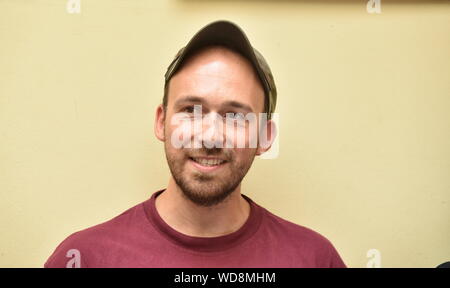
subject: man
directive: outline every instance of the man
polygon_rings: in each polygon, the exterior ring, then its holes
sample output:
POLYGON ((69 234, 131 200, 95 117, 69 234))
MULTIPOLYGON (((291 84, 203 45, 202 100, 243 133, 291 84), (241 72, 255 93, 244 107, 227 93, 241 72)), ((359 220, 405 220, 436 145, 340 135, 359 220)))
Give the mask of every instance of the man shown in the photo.
POLYGON ((226 21, 218 21, 208 25, 198 32, 177 55, 167 70, 163 103, 156 109, 155 136, 164 143, 167 161, 172 175, 166 188, 153 194, 150 199, 128 210, 107 222, 73 234, 60 244, 46 263, 44 267, 346 267, 331 243, 318 233, 275 216, 241 193, 241 182, 251 166, 255 156, 263 154, 271 147, 276 135, 275 123, 271 118, 276 102, 276 89, 270 69, 264 59, 250 44, 243 31, 234 24, 226 21), (262 114, 267 117, 248 117, 262 114))

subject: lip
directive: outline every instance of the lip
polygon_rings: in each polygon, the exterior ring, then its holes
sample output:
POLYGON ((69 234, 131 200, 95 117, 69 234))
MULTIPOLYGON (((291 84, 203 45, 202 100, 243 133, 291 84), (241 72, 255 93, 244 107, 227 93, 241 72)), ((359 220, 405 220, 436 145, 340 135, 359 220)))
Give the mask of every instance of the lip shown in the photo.
POLYGON ((193 158, 209 159, 207 160, 211 159, 214 159, 226 161, 227 160, 219 157, 211 156, 192 156, 190 157, 188 157, 192 159, 193 158))
MULTIPOLYGON (((226 161, 223 163, 218 165, 212 166, 204 166, 199 163, 195 162, 190 156, 189 161, 197 170, 198 170, 205 173, 212 172, 220 169, 224 167, 228 162, 226 161)), ((211 159, 219 159, 216 157, 199 157, 197 158, 211 159)), ((194 157, 196 158, 198 157, 194 157)))

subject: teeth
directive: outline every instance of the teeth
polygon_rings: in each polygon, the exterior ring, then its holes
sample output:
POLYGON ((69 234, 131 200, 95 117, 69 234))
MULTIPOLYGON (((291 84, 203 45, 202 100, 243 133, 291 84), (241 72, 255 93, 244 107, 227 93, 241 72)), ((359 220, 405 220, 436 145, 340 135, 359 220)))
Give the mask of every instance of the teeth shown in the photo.
POLYGON ((192 158, 194 161, 202 165, 207 166, 214 166, 222 164, 222 163, 226 161, 223 160, 217 159, 210 159, 196 158, 192 158))

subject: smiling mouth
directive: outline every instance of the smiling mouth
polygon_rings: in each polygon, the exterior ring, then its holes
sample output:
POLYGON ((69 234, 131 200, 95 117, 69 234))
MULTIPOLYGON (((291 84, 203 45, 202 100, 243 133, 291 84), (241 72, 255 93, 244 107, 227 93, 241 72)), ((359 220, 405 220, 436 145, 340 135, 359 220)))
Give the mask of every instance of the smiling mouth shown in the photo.
POLYGON ((190 160, 202 166, 209 167, 214 167, 219 166, 227 162, 228 161, 222 160, 224 159, 212 158, 194 157, 190 157, 190 160))

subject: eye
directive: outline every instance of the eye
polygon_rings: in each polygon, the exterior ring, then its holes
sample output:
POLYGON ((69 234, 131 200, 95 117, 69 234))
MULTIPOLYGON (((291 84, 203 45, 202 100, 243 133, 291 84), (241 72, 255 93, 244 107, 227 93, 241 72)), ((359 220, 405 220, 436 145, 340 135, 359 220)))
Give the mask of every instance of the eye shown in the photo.
POLYGON ((245 117, 243 113, 238 113, 230 112, 225 114, 225 118, 235 120, 245 120, 245 117))
POLYGON ((190 105, 191 106, 187 106, 183 108, 182 108, 181 112, 189 113, 193 113, 194 111, 194 106, 190 105))

